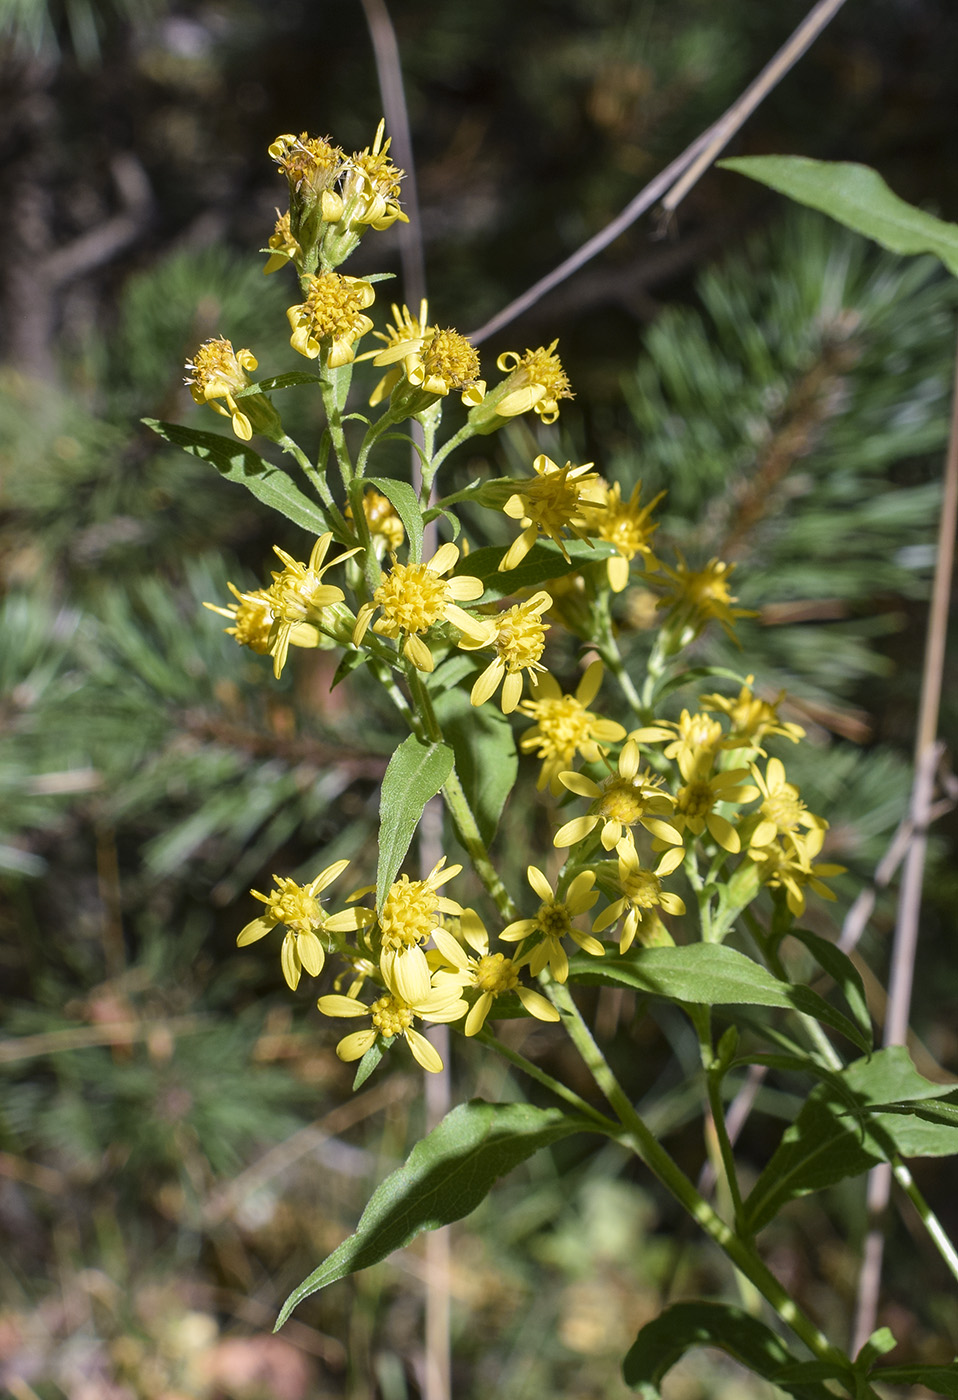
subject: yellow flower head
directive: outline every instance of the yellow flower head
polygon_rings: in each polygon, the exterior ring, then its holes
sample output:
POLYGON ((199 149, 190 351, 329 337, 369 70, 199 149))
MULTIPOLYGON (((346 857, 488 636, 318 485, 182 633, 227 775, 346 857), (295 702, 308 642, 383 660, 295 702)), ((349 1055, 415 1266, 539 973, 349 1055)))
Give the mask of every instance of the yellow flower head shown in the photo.
POLYGON ((430 983, 430 972, 423 947, 439 925, 443 913, 462 914, 461 905, 439 893, 439 887, 462 871, 459 864, 446 868, 444 856, 424 880, 410 881, 406 874, 391 885, 378 916, 381 938, 380 966, 384 978, 394 991, 411 1003, 417 1003, 427 994, 430 983))
MULTIPOLYGON (((388 498, 370 487, 363 495, 362 506, 373 545, 378 557, 387 550, 394 553, 402 546, 405 536, 405 531, 401 520, 388 498)), ((345 513, 347 519, 353 520, 352 506, 347 503, 345 513)))
POLYGON ((363 312, 374 303, 375 293, 372 284, 363 280, 330 272, 310 278, 305 302, 288 308, 286 315, 292 330, 290 342, 295 351, 313 360, 325 349, 325 362, 331 369, 351 362, 355 357, 354 344, 373 327, 373 321, 363 312))
POLYGON ((778 707, 784 698, 785 692, 780 692, 775 702, 769 702, 756 697, 752 689, 754 677, 749 675, 736 698, 715 694, 700 696, 700 702, 706 711, 716 710, 727 715, 731 723, 730 740, 737 745, 757 748, 759 752, 765 752, 760 747, 762 741, 767 734, 785 737, 796 743, 805 736, 805 730, 796 723, 779 720, 778 707))
POLYGON ((332 145, 327 138, 311 138, 305 132, 298 136, 287 134, 278 136, 268 148, 268 153, 288 179, 291 199, 295 197, 301 202, 321 201, 324 194, 332 190, 342 172, 345 157, 341 148, 332 145))
POLYGON ((542 871, 531 864, 527 869, 527 877, 530 885, 541 901, 537 914, 532 919, 521 919, 510 924, 499 935, 504 942, 521 942, 528 938, 536 940, 530 952, 521 958, 522 963, 528 960, 531 974, 536 977, 548 964, 551 975, 559 982, 566 982, 568 975, 568 957, 561 941, 567 937, 592 956, 603 956, 605 951, 601 943, 573 927, 573 920, 591 907, 599 896, 594 889, 595 873, 589 870, 580 872, 572 881, 564 899, 560 900, 542 871))
POLYGON ((472 909, 464 909, 459 922, 462 938, 477 956, 471 956, 457 939, 445 928, 435 929, 434 938, 437 949, 452 971, 448 975, 441 969, 434 978, 436 984, 445 984, 448 980, 463 988, 469 987, 479 992, 478 998, 471 1007, 463 1030, 467 1036, 473 1036, 481 1030, 497 996, 514 991, 527 1012, 539 1020, 555 1022, 560 1019, 557 1011, 545 997, 520 983, 519 978, 521 963, 502 954, 490 952, 488 931, 472 909))
POLYGON ((589 813, 564 824, 553 838, 556 848, 568 847, 582 840, 601 824, 601 843, 606 850, 611 850, 637 824, 668 845, 682 845, 682 836, 669 819, 676 800, 662 790, 663 779, 640 767, 640 751, 637 743, 630 738, 621 750, 616 771, 599 784, 584 775, 573 772, 561 772, 558 779, 568 790, 592 800, 589 813))
POLYGON ((547 673, 540 678, 535 698, 522 701, 518 706, 519 712, 536 721, 534 727, 526 731, 520 740, 522 752, 534 752, 543 761, 536 786, 541 790, 548 784, 554 796, 560 793, 559 773, 570 767, 578 754, 588 762, 596 762, 602 753, 601 745, 616 742, 625 737, 623 725, 603 718, 589 709, 602 683, 603 663, 597 660, 590 664, 580 681, 574 695, 564 694, 555 680, 547 673))
POLYGON ((672 941, 655 912, 659 907, 674 915, 685 914, 685 903, 676 895, 662 889, 661 878, 672 873, 683 860, 683 850, 674 847, 664 853, 654 870, 642 867, 634 847, 630 841, 621 841, 617 847, 618 860, 617 885, 622 894, 593 923, 593 933, 599 932, 615 924, 625 914, 625 919, 620 936, 619 953, 624 954, 630 948, 637 934, 643 946, 670 945, 672 941))
POLYGON ((677 635, 678 645, 684 645, 698 635, 711 620, 717 620, 729 638, 735 642, 734 622, 739 617, 756 615, 752 610, 736 608, 731 605, 738 600, 729 591, 728 578, 735 566, 713 557, 701 570, 689 569, 681 555, 679 565, 674 569, 664 564, 660 566, 671 582, 665 585, 665 596, 660 600, 659 607, 670 610, 665 626, 671 625, 677 635))
POLYGON ((652 725, 631 731, 630 737, 640 743, 670 741, 664 751, 665 756, 676 761, 682 775, 687 782, 698 776, 707 776, 720 750, 729 747, 720 723, 704 713, 691 714, 684 708, 678 721, 659 721, 652 725))
POLYGON ((278 216, 273 234, 268 241, 270 256, 262 271, 266 276, 283 267, 290 261, 298 263, 302 260, 302 251, 298 242, 292 235, 289 210, 283 214, 278 216))
POLYGON ((628 583, 630 562, 639 554, 644 568, 653 569, 658 566, 649 542, 658 525, 648 519, 652 511, 666 493, 662 491, 645 507, 640 506, 641 482, 635 486, 628 501, 622 501, 620 484, 616 482, 609 486, 599 480, 603 503, 597 508, 587 506, 584 512, 589 529, 601 539, 613 545, 617 552, 607 560, 607 570, 610 587, 616 592, 623 592, 628 583))
POLYGON ((273 582, 265 594, 274 615, 269 648, 274 658, 274 674, 279 678, 285 664, 290 643, 305 644, 301 633, 298 640, 296 633, 306 623, 322 624, 324 609, 343 601, 345 596, 341 588, 321 582, 326 570, 359 552, 354 549, 339 555, 328 563, 323 563, 332 540, 332 532, 328 532, 317 539, 307 564, 298 561, 276 545, 273 549, 284 565, 283 571, 273 571, 273 582))
POLYGON ((187 361, 185 367, 189 373, 184 380, 196 404, 209 404, 217 413, 230 418, 236 437, 248 442, 254 433, 249 416, 240 410, 234 397, 237 391, 248 387, 251 382, 246 371, 256 371, 259 363, 248 348, 234 352, 231 342, 224 338, 211 338, 202 344, 192 360, 187 361), (225 399, 226 407, 213 401, 218 398, 225 399))
POLYGON ((394 325, 387 325, 385 332, 373 333, 386 344, 383 349, 361 358, 371 358, 376 367, 393 366, 373 390, 369 403, 374 406, 388 397, 404 377, 416 394, 410 396, 409 412, 417 412, 453 391, 459 391, 463 404, 470 406, 481 404, 486 387, 480 376, 479 354, 466 338, 454 330, 444 330, 428 324, 428 302, 423 298, 417 318, 406 306, 392 305, 394 325))
POLYGON ((229 581, 228 587, 238 601, 224 608, 205 601, 203 606, 231 620, 234 625, 223 630, 234 638, 237 644, 247 647, 260 654, 267 654, 270 650, 270 637, 276 619, 268 590, 254 590, 247 593, 242 593, 229 581))
POLYGON ((371 921, 371 911, 354 909, 328 916, 317 896, 348 867, 349 860, 341 860, 326 868, 305 887, 288 877, 272 876, 277 889, 266 896, 253 889, 252 895, 267 907, 263 913, 244 927, 237 938, 237 945, 243 947, 259 940, 279 924, 285 925, 287 930, 282 947, 281 960, 284 978, 293 991, 297 988, 303 969, 314 977, 320 973, 325 961, 325 950, 319 934, 353 931, 371 921))
POLYGON ((539 672, 546 672, 540 661, 544 648, 546 627, 540 616, 553 604, 549 593, 540 591, 531 598, 500 613, 489 621, 489 631, 483 642, 466 640, 461 644, 466 651, 493 645, 497 655, 476 680, 471 693, 471 704, 480 706, 493 695, 502 681, 502 712, 508 715, 517 708, 522 692, 524 670, 528 673, 535 690, 539 672))
POLYGON ((559 545, 567 561, 571 562, 563 540, 563 533, 567 531, 579 539, 586 539, 587 520, 583 510, 587 504, 601 507, 601 494, 597 490, 598 474, 589 471, 591 463, 574 467, 570 461, 561 468, 543 453, 532 463, 536 477, 521 483, 520 489, 507 500, 503 508, 507 515, 520 521, 523 531, 507 552, 499 565, 499 571, 507 571, 516 567, 525 557, 541 533, 559 545))
POLYGON ((795 785, 787 781, 784 766, 778 758, 770 758, 764 776, 755 764, 751 764, 751 772, 763 798, 758 814, 748 821, 748 848, 750 857, 756 861, 761 859, 765 849, 779 839, 787 849, 792 851, 806 868, 821 849, 828 822, 808 811, 795 785))
POLYGON ((671 820, 679 831, 686 829, 700 836, 706 829, 719 846, 729 853, 738 853, 741 848, 739 833, 726 817, 714 809, 720 803, 739 805, 752 801, 759 795, 758 789, 741 781, 750 775, 746 769, 720 771, 709 778, 703 774, 692 777, 677 793, 675 810, 671 820))
POLYGON ((457 605, 463 601, 473 601, 482 595, 483 585, 480 579, 466 575, 444 578, 458 561, 459 549, 454 543, 446 543, 424 564, 401 564, 394 561, 390 572, 383 575, 371 601, 360 608, 353 636, 354 645, 360 645, 375 611, 380 608, 383 615, 372 625, 375 632, 393 639, 404 636, 403 653, 416 668, 429 673, 433 668, 432 654, 420 635, 438 621, 448 621, 468 637, 484 643, 488 634, 488 624, 477 620, 457 605))
POLYGON ((749 854, 756 863, 762 883, 772 890, 784 889, 789 912, 799 918, 805 911, 805 888, 810 888, 825 899, 833 900, 837 897, 822 881, 844 873, 846 867, 829 863, 814 863, 811 857, 806 860, 794 846, 789 850, 780 842, 774 841, 755 851, 750 850, 749 854))
POLYGON ((574 397, 559 357, 555 352, 558 341, 554 340, 548 348, 527 349, 523 355, 508 350, 499 356, 496 366, 502 371, 509 371, 507 379, 496 390, 495 414, 505 420, 533 410, 545 424, 552 424, 559 416, 559 399, 574 397))
POLYGON ((381 119, 372 145, 347 158, 342 186, 342 215, 349 225, 365 225, 380 231, 387 229, 397 220, 408 222, 408 218, 399 205, 400 186, 405 173, 388 158, 391 137, 383 141, 385 123, 381 119))
POLYGON ((442 1060, 432 1045, 413 1025, 417 1017, 433 1022, 448 1023, 456 1021, 468 1011, 468 1004, 461 996, 458 985, 448 982, 440 986, 430 987, 422 996, 410 1000, 393 988, 369 1006, 351 997, 333 994, 319 998, 317 1005, 322 1014, 334 1017, 358 1018, 369 1014, 372 1024, 368 1029, 347 1035, 337 1044, 336 1051, 341 1061, 350 1062, 359 1059, 373 1046, 380 1035, 388 1040, 398 1036, 403 1036, 417 1062, 427 1071, 438 1074, 442 1068, 442 1060))

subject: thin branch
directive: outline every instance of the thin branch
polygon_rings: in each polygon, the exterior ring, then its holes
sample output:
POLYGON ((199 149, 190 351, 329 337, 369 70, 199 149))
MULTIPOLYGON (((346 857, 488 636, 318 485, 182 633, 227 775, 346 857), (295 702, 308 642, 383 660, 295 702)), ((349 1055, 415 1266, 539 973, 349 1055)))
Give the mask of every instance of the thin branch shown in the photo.
MULTIPOLYGON (((927 841, 927 829, 934 788, 935 747, 943 677, 958 508, 958 352, 956 348, 955 378, 934 580, 923 668, 915 748, 915 773, 910 810, 913 836, 905 861, 894 940, 884 1041, 885 1047, 906 1043, 918 935, 921 897, 927 841)), ((870 1222, 860 1274, 853 1351, 862 1346, 874 1329, 879 1298, 884 1238, 883 1226, 891 1191, 892 1165, 882 1163, 869 1173, 867 1200, 870 1222)))
MULTIPOLYGON (((558 266, 468 337, 477 345, 501 330, 609 245, 644 213, 660 200, 670 213, 757 107, 805 52, 842 6, 845 0, 819 0, 800 25, 753 82, 727 111, 635 196, 620 214, 558 266)), ((382 0, 363 0, 364 5, 382 0)))

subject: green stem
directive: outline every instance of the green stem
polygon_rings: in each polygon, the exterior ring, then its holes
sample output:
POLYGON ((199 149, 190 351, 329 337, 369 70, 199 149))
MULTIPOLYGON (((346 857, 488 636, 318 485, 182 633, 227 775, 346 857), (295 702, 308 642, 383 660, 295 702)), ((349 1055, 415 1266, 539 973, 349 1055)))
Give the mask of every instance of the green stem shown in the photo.
POLYGON ((732 1143, 727 1130, 721 1086, 725 1068, 716 1058, 712 1040, 711 1011, 707 1005, 690 1005, 686 1008, 698 1035, 701 1060, 706 1082, 708 1103, 720 1151, 724 1177, 731 1201, 736 1232, 744 1239, 750 1238, 744 1225, 745 1217, 744 1204, 739 1187, 732 1143))
MULTIPOLYGON (((339 468, 344 487, 348 491, 354 475, 354 471, 346 439, 337 392, 337 386, 332 380, 324 378, 320 385, 330 438, 339 468)), ((355 514, 355 504, 353 508, 355 514)))
POLYGON ((294 458, 318 494, 329 515, 334 534, 342 543, 355 544, 355 536, 336 505, 324 474, 320 472, 313 466, 305 453, 293 439, 285 434, 277 443, 286 453, 294 458))
POLYGON ((734 1265, 753 1284, 781 1318, 817 1357, 844 1369, 849 1367, 848 1358, 830 1343, 823 1333, 802 1311, 750 1246, 725 1224, 659 1143, 633 1106, 617 1081, 564 985, 556 983, 549 989, 557 1008, 564 1013, 564 1022, 574 1044, 625 1129, 622 1138, 734 1265))
POLYGON ((651 712, 644 703, 631 677, 627 671, 612 626, 611 619, 608 612, 608 600, 606 600, 601 621, 603 634, 595 647, 607 667, 616 679, 628 703, 642 723, 648 723, 651 718, 651 712))
POLYGON ((929 1235, 954 1278, 958 1281, 958 1251, 944 1230, 940 1222, 925 1200, 906 1166, 897 1155, 891 1162, 894 1178, 913 1204, 929 1235))
POLYGON ((439 448, 432 460, 433 475, 444 460, 453 450, 474 435, 474 430, 468 422, 439 448))
POLYGON ((500 1041, 488 1030, 484 1028, 478 1035, 476 1039, 498 1052, 504 1058, 559 1097, 563 1099, 584 1115, 595 1121, 603 1131, 615 1135, 618 1126, 610 1119, 589 1104, 565 1084, 554 1078, 518 1052, 500 1041))

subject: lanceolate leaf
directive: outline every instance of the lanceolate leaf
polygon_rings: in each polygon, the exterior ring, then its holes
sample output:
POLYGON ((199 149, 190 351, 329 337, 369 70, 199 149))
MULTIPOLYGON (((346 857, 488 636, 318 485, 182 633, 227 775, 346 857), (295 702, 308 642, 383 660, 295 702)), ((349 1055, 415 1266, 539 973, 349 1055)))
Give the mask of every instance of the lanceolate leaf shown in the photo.
POLYGON ((506 801, 516 780, 518 763, 513 729, 507 718, 490 702, 479 707, 472 706, 466 691, 452 688, 437 696, 433 704, 445 737, 454 747, 456 771, 468 799, 484 842, 488 845, 493 839, 506 801))
POLYGON ((920 1385, 952 1400, 958 1400, 958 1356, 950 1365, 916 1364, 891 1367, 876 1367, 869 1375, 869 1380, 883 1384, 912 1386, 920 1385))
POLYGON ((235 397, 243 397, 258 393, 264 393, 309 383, 322 383, 321 376, 301 371, 293 371, 279 375, 266 378, 236 392, 235 397))
POLYGON ((803 943, 818 963, 840 988, 857 1023, 871 1044, 872 1038, 872 1024, 867 1005, 863 983, 860 974, 846 954, 833 943, 808 930, 792 928, 790 935, 803 943))
MULTIPOLYGON (((498 572, 498 565, 508 550, 504 547, 487 547, 474 551, 461 560, 455 572, 478 577, 486 584, 482 601, 488 602, 512 595, 522 589, 532 588, 553 578, 567 575, 570 567, 559 548, 551 542, 535 544, 518 567, 503 573, 498 572)), ((599 540, 585 542, 573 539, 566 542, 568 553, 576 567, 603 562, 616 551, 609 543, 599 540)))
POLYGON ((410 483, 392 478, 371 478, 364 478, 372 486, 387 497, 396 510, 404 526, 409 544, 409 555, 411 562, 420 562, 422 555, 423 531, 423 516, 416 493, 410 483))
POLYGON ((797 202, 824 212, 849 228, 874 240, 890 251, 905 254, 929 253, 938 257, 953 274, 958 275, 958 225, 943 221, 907 203, 894 194, 876 171, 861 164, 823 162, 801 157, 762 156, 727 159, 719 163, 722 168, 736 171, 785 194, 797 202))
POLYGON ((606 956, 601 959, 583 955, 573 959, 570 974, 576 982, 598 982, 630 987, 645 993, 677 1001, 712 1005, 735 1004, 786 1008, 805 1013, 840 1032, 866 1052, 870 1045, 855 1024, 809 988, 780 981, 750 958, 724 945, 695 944, 681 947, 641 948, 622 956, 606 956))
POLYGON ((286 473, 272 465, 248 447, 234 439, 152 419, 142 419, 144 423, 166 440, 199 458, 210 462, 225 479, 243 485, 262 502, 315 535, 323 534, 329 527, 321 506, 302 493, 286 473))
POLYGON ((799 1365, 775 1333, 758 1319, 733 1306, 706 1302, 681 1302, 668 1307, 661 1315, 642 1328, 623 1363, 623 1373, 626 1383, 641 1394, 644 1400, 659 1400, 661 1382, 671 1367, 693 1348, 703 1346, 719 1348, 757 1374, 775 1384, 798 1400, 834 1400, 834 1393, 822 1383, 827 1378, 843 1378, 844 1374, 832 1368, 816 1366, 816 1376, 782 1383, 778 1378, 781 1372, 799 1365))
POLYGON ((758 1231, 771 1220, 787 1201, 862 1173, 877 1163, 894 1157, 958 1155, 958 1124, 928 1120, 921 1105, 951 1093, 954 1086, 931 1083, 915 1070, 904 1047, 890 1047, 855 1062, 814 1089, 757 1180, 744 1206, 748 1228, 758 1231), (916 1111, 905 1112, 910 1104, 916 1111))
POLYGON ((439 1228, 468 1214, 483 1200, 496 1180, 538 1150, 576 1132, 596 1131, 595 1123, 565 1115, 560 1109, 539 1109, 525 1104, 495 1104, 474 1100, 457 1106, 413 1149, 404 1165, 390 1175, 375 1191, 360 1220, 357 1230, 288 1297, 276 1323, 278 1330, 301 1300, 346 1275, 374 1264, 405 1245, 423 1230, 439 1228))
POLYGON ((452 770, 454 757, 452 748, 444 744, 425 744, 410 734, 393 754, 385 773, 381 791, 379 853, 377 877, 377 907, 381 906, 405 856, 414 832, 427 802, 438 793, 452 770))

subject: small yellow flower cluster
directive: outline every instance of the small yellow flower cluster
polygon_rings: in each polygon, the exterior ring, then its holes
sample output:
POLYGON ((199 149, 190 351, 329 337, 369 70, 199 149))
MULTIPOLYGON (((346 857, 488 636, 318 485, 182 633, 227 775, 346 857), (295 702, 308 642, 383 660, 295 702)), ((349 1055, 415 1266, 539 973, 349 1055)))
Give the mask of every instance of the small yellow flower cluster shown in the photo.
POLYGON ((482 403, 486 383, 481 379, 479 356, 467 338, 454 330, 430 325, 428 319, 428 301, 421 301, 418 317, 413 315, 407 306, 392 305, 394 324, 388 325, 385 332, 373 333, 386 344, 383 350, 367 353, 360 358, 371 359, 376 367, 390 367, 370 396, 370 405, 375 406, 392 396, 396 416, 413 416, 453 392, 458 392, 464 405, 471 407, 482 403))

